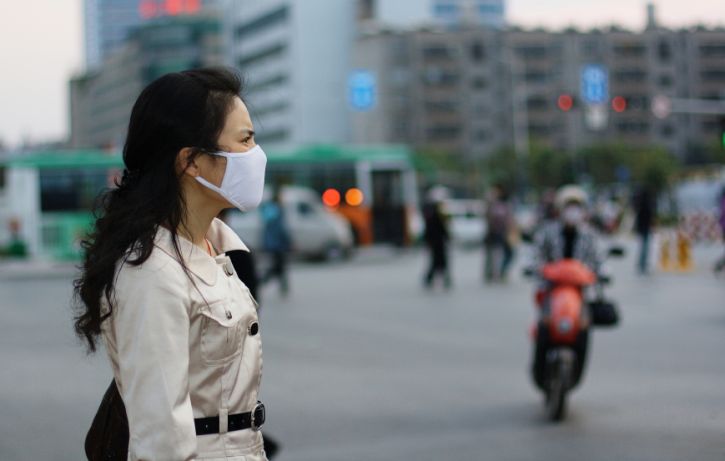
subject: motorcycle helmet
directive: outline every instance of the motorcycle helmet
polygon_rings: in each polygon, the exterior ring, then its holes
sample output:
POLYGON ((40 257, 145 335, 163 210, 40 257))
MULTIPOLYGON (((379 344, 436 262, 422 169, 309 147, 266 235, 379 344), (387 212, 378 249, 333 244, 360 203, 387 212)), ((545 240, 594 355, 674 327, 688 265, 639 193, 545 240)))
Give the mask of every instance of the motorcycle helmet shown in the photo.
POLYGON ((576 185, 567 185, 560 188, 557 192, 555 200, 556 207, 561 211, 568 205, 573 205, 573 204, 581 206, 582 208, 586 208, 588 204, 588 196, 584 189, 576 185))
POLYGON ((588 201, 588 197, 586 193, 581 187, 574 185, 567 185, 558 190, 555 202, 560 214, 561 218, 565 225, 573 227, 577 227, 586 220, 587 214, 586 209, 588 201))

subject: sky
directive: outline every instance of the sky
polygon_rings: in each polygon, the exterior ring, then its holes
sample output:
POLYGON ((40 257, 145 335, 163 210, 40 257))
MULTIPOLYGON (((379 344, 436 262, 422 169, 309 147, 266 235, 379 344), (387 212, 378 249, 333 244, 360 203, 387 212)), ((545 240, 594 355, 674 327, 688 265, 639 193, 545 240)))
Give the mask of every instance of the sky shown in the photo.
MULTIPOLYGON (((83 60, 82 0, 0 0, 0 58, 3 64, 0 74, 0 142, 14 147, 23 141, 39 142, 65 139, 68 133, 68 78, 82 70, 83 60)), ((636 30, 641 29, 645 21, 645 0, 507 0, 507 21, 529 27, 540 26, 557 29, 572 25, 583 28, 616 24, 636 30)), ((725 25, 725 0, 656 0, 659 22, 668 27, 679 27, 702 23, 709 25, 725 25)), ((419 0, 399 0, 405 2, 419 0)))

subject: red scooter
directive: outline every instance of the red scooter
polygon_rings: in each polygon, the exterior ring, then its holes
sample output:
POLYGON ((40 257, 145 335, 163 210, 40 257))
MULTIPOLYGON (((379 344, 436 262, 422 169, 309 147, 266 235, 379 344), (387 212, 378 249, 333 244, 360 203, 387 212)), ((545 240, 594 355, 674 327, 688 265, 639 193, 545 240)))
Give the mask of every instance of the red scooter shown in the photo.
MULTIPOLYGON (((575 388, 580 381, 583 374, 586 362, 590 325, 611 326, 618 323, 618 314, 615 306, 604 299, 603 286, 610 282, 609 277, 596 274, 577 259, 564 259, 543 266, 538 274, 545 282, 546 287, 536 292, 536 301, 540 314, 538 322, 532 329, 532 338, 535 344, 533 368, 532 372, 535 383, 545 396, 545 407, 548 418, 553 421, 561 421, 565 416, 568 393, 575 388), (584 296, 585 288, 595 284, 595 297, 593 301, 587 301, 584 296)), ((609 251, 609 256, 620 256, 624 254, 622 249, 614 248, 609 251)), ((525 270, 526 276, 534 276, 538 273, 530 268, 525 270)))

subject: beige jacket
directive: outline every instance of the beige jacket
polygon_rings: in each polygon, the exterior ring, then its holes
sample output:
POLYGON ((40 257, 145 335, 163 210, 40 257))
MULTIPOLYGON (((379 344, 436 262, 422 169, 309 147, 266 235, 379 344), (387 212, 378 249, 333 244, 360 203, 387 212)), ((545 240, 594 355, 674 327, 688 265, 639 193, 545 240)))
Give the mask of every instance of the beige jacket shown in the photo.
POLYGON ((115 304, 112 317, 103 323, 103 336, 115 378, 126 408, 130 429, 129 460, 157 461, 210 460, 265 461, 262 435, 249 429, 227 432, 225 415, 252 411, 255 405, 261 378, 262 356, 256 304, 247 288, 235 274, 230 260, 222 253, 232 250, 248 250, 236 234, 220 220, 214 220, 207 237, 220 255, 213 258, 187 240, 179 237, 179 249, 190 272, 188 277, 176 257, 170 231, 160 227, 155 238, 155 247, 149 259, 139 266, 120 265, 114 287, 115 304), (193 418, 220 416, 220 434, 196 436, 193 418))

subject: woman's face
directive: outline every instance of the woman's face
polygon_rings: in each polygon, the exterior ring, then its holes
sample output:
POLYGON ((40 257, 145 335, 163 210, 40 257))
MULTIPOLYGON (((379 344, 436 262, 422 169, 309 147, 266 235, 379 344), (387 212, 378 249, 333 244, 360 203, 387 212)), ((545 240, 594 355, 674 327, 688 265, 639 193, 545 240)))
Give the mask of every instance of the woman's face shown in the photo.
MULTIPOLYGON (((238 153, 247 151, 255 146, 254 131, 250 115, 245 104, 239 97, 234 97, 232 109, 227 116, 224 127, 217 141, 218 146, 224 151, 238 153)), ((198 168, 198 173, 204 178, 217 186, 221 186, 225 171, 227 159, 225 157, 209 155, 200 155, 195 158, 194 162, 198 168)), ((205 188, 201 190, 217 201, 221 201, 228 206, 225 200, 217 194, 205 188)))

